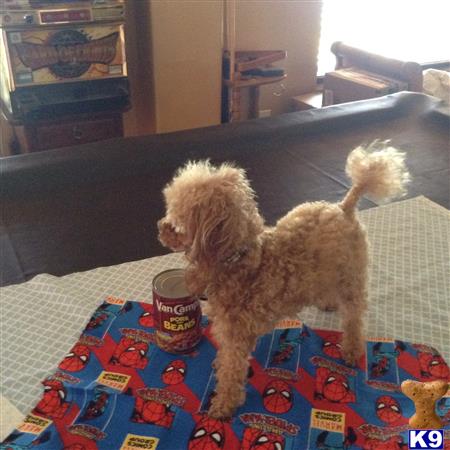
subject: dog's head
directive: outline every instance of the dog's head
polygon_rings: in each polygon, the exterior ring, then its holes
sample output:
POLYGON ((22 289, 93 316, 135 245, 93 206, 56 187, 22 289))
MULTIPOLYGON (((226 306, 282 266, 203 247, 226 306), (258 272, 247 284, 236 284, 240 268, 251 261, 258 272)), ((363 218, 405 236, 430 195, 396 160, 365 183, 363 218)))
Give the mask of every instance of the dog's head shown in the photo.
POLYGON ((191 162, 177 172, 174 178, 163 190, 166 206, 166 215, 158 223, 160 242, 175 251, 185 251, 189 260, 196 263, 216 264, 225 260, 253 242, 263 229, 263 221, 258 212, 253 192, 243 170, 226 163, 215 168, 207 161, 191 162))

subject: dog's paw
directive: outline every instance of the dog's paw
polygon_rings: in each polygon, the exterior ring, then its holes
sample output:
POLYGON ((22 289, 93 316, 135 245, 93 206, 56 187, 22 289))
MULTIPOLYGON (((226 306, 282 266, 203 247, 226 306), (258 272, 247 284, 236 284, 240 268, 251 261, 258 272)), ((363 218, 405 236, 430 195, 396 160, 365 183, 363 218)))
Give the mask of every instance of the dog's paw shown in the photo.
POLYGON ((215 419, 222 420, 226 420, 231 418, 234 412, 234 408, 226 402, 221 400, 219 397, 216 396, 212 398, 210 407, 208 411, 208 416, 215 419))
POLYGON ((357 346, 352 346, 354 347, 346 348, 344 347, 342 351, 343 355, 344 362, 349 366, 356 366, 359 360, 363 354, 363 349, 357 346))

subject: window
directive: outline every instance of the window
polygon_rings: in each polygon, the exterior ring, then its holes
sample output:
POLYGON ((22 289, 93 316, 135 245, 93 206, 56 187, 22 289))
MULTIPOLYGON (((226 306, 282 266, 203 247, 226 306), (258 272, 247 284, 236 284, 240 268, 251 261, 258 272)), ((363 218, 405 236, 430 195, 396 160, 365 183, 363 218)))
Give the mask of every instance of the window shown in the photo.
POLYGON ((321 35, 318 66, 318 76, 334 69, 335 58, 330 49, 332 42, 339 41, 384 56, 409 61, 424 63, 449 60, 450 56, 449 26, 450 20, 450 0, 407 1, 403 0, 323 0, 321 28, 321 35))

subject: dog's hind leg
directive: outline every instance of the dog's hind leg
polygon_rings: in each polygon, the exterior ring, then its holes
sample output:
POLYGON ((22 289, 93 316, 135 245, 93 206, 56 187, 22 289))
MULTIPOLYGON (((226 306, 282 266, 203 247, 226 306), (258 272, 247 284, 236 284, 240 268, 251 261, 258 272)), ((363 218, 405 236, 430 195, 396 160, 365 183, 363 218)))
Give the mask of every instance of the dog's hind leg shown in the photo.
POLYGON ((336 288, 330 289, 324 289, 322 286, 322 289, 318 291, 317 295, 315 299, 314 303, 321 311, 328 312, 332 312, 338 310, 339 304, 339 297, 336 292, 336 288))
POLYGON ((343 333, 342 348, 343 357, 346 363, 350 365, 355 365, 364 352, 365 342, 363 326, 363 318, 367 305, 366 297, 367 297, 366 289, 362 283, 353 283, 351 287, 347 287, 345 294, 342 295, 342 302, 339 306, 339 310, 342 318, 343 333))

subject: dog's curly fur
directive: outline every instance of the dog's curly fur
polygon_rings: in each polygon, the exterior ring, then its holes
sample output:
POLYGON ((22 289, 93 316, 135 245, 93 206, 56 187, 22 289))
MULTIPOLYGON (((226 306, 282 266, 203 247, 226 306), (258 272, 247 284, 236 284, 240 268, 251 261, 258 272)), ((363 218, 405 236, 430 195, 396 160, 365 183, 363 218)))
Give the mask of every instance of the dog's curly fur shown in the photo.
POLYGON ((365 231, 355 215, 356 204, 361 195, 368 194, 378 199, 387 199, 402 195, 408 177, 403 154, 386 145, 373 144, 368 148, 358 147, 348 157, 346 171, 352 181, 352 186, 342 202, 338 204, 319 202, 300 204, 278 221, 275 227, 266 227, 259 213, 254 193, 243 170, 227 163, 215 168, 208 162, 192 162, 180 169, 174 178, 165 188, 166 216, 158 222, 160 242, 175 251, 185 251, 189 263, 186 272, 187 288, 194 294, 208 293, 208 316, 212 321, 212 332, 218 347, 217 357, 214 364, 217 380, 216 394, 212 399, 209 415, 216 418, 230 417, 245 400, 245 386, 249 358, 259 336, 270 331, 279 320, 296 315, 304 306, 315 305, 322 309, 337 309, 341 315, 344 332, 342 346, 345 362, 353 365, 363 353, 363 314, 366 308, 367 284, 368 248, 365 231))

